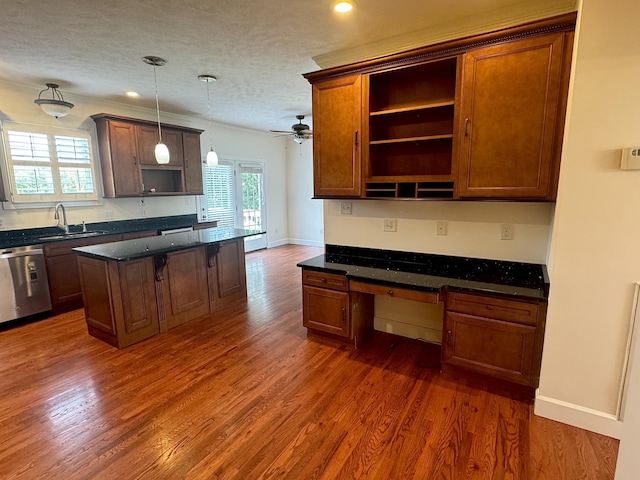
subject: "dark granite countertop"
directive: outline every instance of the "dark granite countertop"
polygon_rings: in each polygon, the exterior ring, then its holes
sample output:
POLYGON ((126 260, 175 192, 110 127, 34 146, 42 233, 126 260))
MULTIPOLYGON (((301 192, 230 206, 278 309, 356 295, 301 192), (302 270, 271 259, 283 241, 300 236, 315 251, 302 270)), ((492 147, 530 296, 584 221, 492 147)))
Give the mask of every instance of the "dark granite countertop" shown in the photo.
POLYGON ((210 228, 201 230, 130 240, 74 248, 73 250, 82 255, 103 260, 127 261, 151 256, 179 251, 266 233, 261 231, 225 228, 210 228))
POLYGON ((444 287, 448 287, 478 292, 495 293, 545 300, 548 295, 549 283, 546 265, 462 257, 405 252, 333 245, 326 245, 325 254, 299 263, 299 267, 320 271, 343 274, 350 278, 381 284, 425 291, 438 291, 444 287))
POLYGON ((87 232, 83 234, 81 224, 69 225, 72 235, 62 235, 63 231, 55 226, 14 230, 0 231, 0 248, 9 248, 21 246, 50 243, 65 240, 87 237, 92 238, 107 235, 131 233, 154 230, 159 231, 195 226, 199 223, 196 214, 143 218, 136 219, 115 221, 99 222, 86 224, 87 232))

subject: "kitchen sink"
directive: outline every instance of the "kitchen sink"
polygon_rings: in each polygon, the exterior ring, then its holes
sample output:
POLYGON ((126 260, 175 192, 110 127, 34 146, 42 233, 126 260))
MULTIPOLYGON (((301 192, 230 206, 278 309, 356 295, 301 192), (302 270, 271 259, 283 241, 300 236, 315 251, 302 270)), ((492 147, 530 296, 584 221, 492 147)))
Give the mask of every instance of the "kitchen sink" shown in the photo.
POLYGON ((51 240, 74 239, 92 237, 106 234, 106 231, 91 231, 87 232, 76 232, 47 235, 39 237, 40 240, 51 240))

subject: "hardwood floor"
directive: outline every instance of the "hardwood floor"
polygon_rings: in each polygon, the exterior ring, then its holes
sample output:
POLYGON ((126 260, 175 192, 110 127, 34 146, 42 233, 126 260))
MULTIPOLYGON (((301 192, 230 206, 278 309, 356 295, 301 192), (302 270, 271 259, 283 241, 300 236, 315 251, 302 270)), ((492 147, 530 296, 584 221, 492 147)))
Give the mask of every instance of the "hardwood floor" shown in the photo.
POLYGON ((534 416, 531 405, 443 377, 437 369, 420 367, 416 349, 425 347, 382 334, 360 350, 306 336, 301 317, 301 280, 297 262, 321 253, 321 248, 287 246, 247 254, 248 301, 120 350, 87 335, 82 310, 0 331, 0 479, 41 479, 347 479, 613 479, 618 441, 534 416))

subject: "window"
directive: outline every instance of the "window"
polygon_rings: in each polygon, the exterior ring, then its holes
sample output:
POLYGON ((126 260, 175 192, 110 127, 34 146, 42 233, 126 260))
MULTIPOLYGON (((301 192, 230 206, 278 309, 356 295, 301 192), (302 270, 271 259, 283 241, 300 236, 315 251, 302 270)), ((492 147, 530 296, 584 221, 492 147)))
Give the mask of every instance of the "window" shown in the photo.
POLYGON ((91 140, 89 133, 85 131, 9 123, 4 125, 4 145, 10 182, 11 198, 12 202, 48 202, 98 199, 94 181, 94 169, 92 157, 91 140))

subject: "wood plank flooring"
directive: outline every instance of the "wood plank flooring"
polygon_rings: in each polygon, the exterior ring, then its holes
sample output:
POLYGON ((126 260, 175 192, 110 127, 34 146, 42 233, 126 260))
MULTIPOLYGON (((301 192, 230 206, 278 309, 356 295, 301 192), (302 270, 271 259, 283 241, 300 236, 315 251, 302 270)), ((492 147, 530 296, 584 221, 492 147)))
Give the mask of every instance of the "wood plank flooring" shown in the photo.
POLYGON ((308 338, 301 319, 301 274, 295 263, 321 253, 318 247, 285 246, 246 255, 249 299, 213 316, 195 320, 121 351, 87 335, 82 310, 0 331, 0 479, 392 479, 599 479, 613 479, 618 441, 534 416, 531 405, 443 377, 438 369, 422 367, 416 359, 416 348, 425 348, 381 333, 359 351, 332 342, 308 338))

